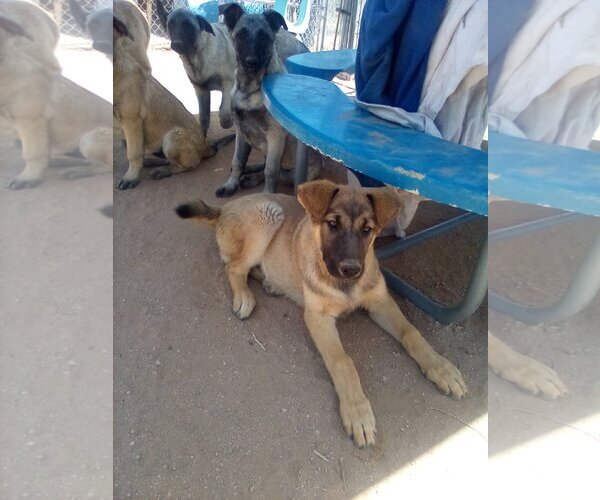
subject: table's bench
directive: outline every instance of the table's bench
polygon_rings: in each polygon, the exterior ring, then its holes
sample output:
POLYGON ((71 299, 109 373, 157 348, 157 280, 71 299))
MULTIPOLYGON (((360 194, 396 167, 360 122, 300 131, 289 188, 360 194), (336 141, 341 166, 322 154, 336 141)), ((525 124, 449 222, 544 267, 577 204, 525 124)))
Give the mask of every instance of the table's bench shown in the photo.
MULTIPOLYGON (((455 144, 383 120, 361 108, 335 85, 325 80, 299 75, 269 75, 263 82, 267 108, 276 120, 300 141, 343 163, 346 167, 388 184, 417 193, 433 200, 458 207, 470 212, 382 248, 378 252, 379 258, 386 258, 431 237, 447 232, 458 225, 481 215, 487 215, 487 155, 480 151, 455 144)), ((393 290, 405 296, 438 320, 445 322, 457 321, 470 315, 482 301, 487 289, 487 244, 484 244, 469 286, 462 302, 456 306, 448 307, 436 303, 389 271, 384 269, 388 283, 393 290)))

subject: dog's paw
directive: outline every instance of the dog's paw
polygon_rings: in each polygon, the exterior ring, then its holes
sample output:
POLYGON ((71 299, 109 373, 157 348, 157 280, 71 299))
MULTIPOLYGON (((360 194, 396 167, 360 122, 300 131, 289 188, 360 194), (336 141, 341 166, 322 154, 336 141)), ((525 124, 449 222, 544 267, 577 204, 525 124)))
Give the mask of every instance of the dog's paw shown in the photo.
POLYGON ((243 175, 240 180, 240 186, 244 189, 249 189, 257 186, 261 184, 264 180, 264 175, 261 171, 256 173, 248 174, 243 175))
POLYGON ((439 389, 445 394, 460 400, 468 393, 467 387, 459 370, 450 362, 439 354, 435 353, 433 360, 426 366, 422 368, 424 375, 431 381, 436 384, 439 389))
POLYGON ((160 180, 171 176, 172 172, 167 168, 156 168, 151 172, 150 177, 154 180, 160 180))
POLYGON ((93 174, 88 171, 84 169, 76 168, 68 169, 62 174, 62 178, 66 180, 76 180, 92 176, 93 174))
POLYGON ((139 183, 141 179, 136 179, 130 180, 123 178, 119 179, 118 178, 116 182, 115 183, 115 187, 120 190, 123 190, 135 188, 139 183))
POLYGON ((17 178, 7 184, 7 188, 13 190, 18 190, 35 188, 42 183, 42 179, 21 179, 17 178))
POLYGON ((256 304, 252 291, 248 290, 234 295, 233 306, 233 312, 239 319, 243 320, 249 317, 253 311, 256 304))
POLYGON ((354 439, 354 443, 360 448, 367 446, 374 445, 375 441, 376 428, 375 419, 370 403, 364 394, 352 400, 340 400, 340 412, 343 424, 347 434, 354 439))
POLYGON ((227 183, 217 189, 215 193, 216 196, 221 198, 224 197, 229 197, 233 195, 237 190, 238 186, 237 184, 227 183))
POLYGON ((566 386, 560 379, 555 371, 549 367, 529 357, 513 351, 511 355, 501 367, 493 368, 496 374, 502 378, 517 385, 524 390, 534 395, 538 395, 548 399, 554 400, 565 395, 568 391, 566 386))
POLYGON ((233 125, 233 115, 223 115, 225 116, 220 116, 220 124, 223 129, 228 129, 232 127, 233 125))
POLYGON ((273 287, 270 283, 263 279, 262 283, 262 287, 265 293, 270 296, 280 296, 283 294, 273 287))

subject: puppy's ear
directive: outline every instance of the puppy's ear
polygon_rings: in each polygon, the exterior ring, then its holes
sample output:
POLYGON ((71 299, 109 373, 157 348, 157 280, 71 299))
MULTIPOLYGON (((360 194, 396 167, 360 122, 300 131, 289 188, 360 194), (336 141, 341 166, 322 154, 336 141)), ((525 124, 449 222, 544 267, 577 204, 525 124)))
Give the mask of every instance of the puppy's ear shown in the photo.
POLYGON ((372 205, 375 213, 376 220, 380 230, 387 226, 387 224, 397 216, 402 205, 398 196, 388 187, 381 188, 373 188, 367 190, 367 197, 372 205))
POLYGON ((78 0, 69 0, 69 9, 78 27, 85 33, 86 31, 86 26, 87 20, 89 13, 86 12, 79 3, 78 0))
POLYGON ((23 29, 21 25, 12 20, 2 16, 0 16, 0 29, 4 30, 10 34, 16 36, 20 36, 28 39, 34 41, 33 37, 23 29))
POLYGON ((282 26, 285 30, 289 30, 288 29, 286 22, 283 16, 278 12, 274 10, 267 10, 263 15, 266 19, 274 33, 277 33, 282 26))
MULTIPOLYGON (((224 18, 225 23, 230 33, 234 29, 236 25, 239 20, 245 13, 241 6, 236 3, 229 3, 231 4, 226 4, 222 11, 224 18)), ((221 15, 221 10, 219 5, 219 12, 221 15)))
MULTIPOLYGON (((156 0, 156 6, 155 4, 157 14, 161 25, 164 31, 168 34, 167 25, 168 16, 169 14, 166 9, 161 0, 156 0)), ((72 1, 76 1, 74 0, 69 0, 72 1)))
POLYGON ((132 36, 124 22, 115 16, 113 16, 113 29, 119 34, 123 36, 125 36, 131 39, 132 40, 134 40, 133 36, 132 36))
POLYGON ((213 35, 214 36, 216 36, 211 24, 202 16, 196 14, 196 18, 198 22, 201 31, 204 31, 213 35))
POLYGON ((325 214, 335 196, 339 190, 339 186, 327 180, 318 180, 302 184, 298 188, 297 195, 297 199, 314 222, 319 222, 325 214))

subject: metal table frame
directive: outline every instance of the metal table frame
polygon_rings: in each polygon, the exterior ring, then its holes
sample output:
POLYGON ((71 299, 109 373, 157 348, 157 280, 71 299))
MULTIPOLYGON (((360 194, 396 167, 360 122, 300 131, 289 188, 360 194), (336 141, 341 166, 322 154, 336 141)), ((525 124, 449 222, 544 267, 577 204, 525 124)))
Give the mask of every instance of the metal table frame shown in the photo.
MULTIPOLYGON (((523 322, 531 324, 559 321, 577 313, 587 306, 599 291, 600 287, 600 235, 597 235, 595 240, 589 249, 568 286, 556 303, 548 306, 533 306, 516 302, 490 290, 489 295, 489 307, 501 313, 523 322)), ((556 215, 501 229, 489 233, 489 242, 493 243, 541 231, 551 227, 587 216, 575 213, 563 213, 556 215)))

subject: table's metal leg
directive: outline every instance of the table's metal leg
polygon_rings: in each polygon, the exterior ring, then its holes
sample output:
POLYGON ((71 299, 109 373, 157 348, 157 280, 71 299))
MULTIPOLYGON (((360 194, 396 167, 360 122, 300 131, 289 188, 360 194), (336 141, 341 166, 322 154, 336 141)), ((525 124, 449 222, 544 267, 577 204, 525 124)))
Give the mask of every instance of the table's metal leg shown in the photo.
POLYGON ((582 214, 568 212, 570 213, 562 213, 548 217, 496 230, 489 233, 488 237, 490 243, 493 243, 525 234, 532 234, 565 222, 572 221, 584 217, 590 217, 582 214))
POLYGON ((453 218, 413 234, 401 239, 380 247, 376 251, 376 255, 378 259, 385 259, 434 237, 444 234, 461 225, 470 221, 482 217, 472 212, 467 212, 453 218))
POLYGON ((461 301, 456 306, 448 306, 442 305, 431 299, 386 268, 382 268, 388 287, 393 291, 405 297, 433 318, 442 323, 450 323, 462 321, 475 312, 485 297, 487 290, 487 253, 488 244, 486 239, 481 250, 479 258, 466 291, 461 301))
POLYGON ((296 191, 299 185, 306 182, 308 173, 308 157, 309 151, 307 146, 299 140, 297 140, 295 155, 295 161, 294 186, 296 191))
POLYGON ((598 292, 600 288, 600 236, 598 236, 581 264, 567 289, 555 304, 545 307, 534 307, 515 302, 502 296, 490 291, 489 298, 489 306, 497 311, 523 322, 532 324, 536 323, 557 321, 576 314, 589 304, 598 292))
MULTIPOLYGON (((388 269, 382 266, 382 270, 389 288, 396 293, 407 298, 425 312, 442 323, 450 323, 460 321, 471 315, 479 306, 485 297, 487 290, 487 237, 480 252, 479 259, 473 272, 467 289, 460 303, 454 306, 441 305, 413 287, 388 269)), ((460 225, 477 218, 482 217, 473 213, 467 212, 439 224, 377 249, 376 254, 379 259, 385 259, 434 237, 444 234, 460 225)))

